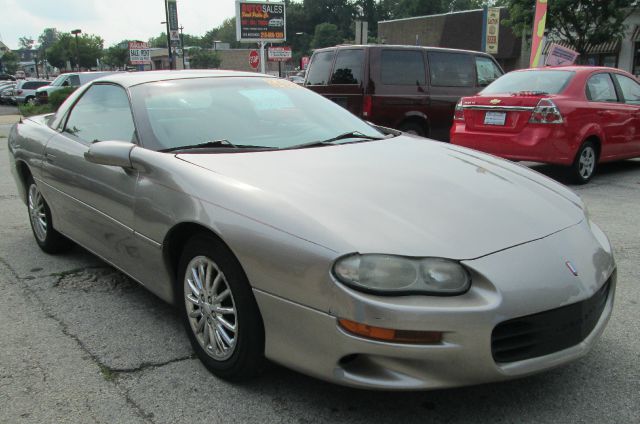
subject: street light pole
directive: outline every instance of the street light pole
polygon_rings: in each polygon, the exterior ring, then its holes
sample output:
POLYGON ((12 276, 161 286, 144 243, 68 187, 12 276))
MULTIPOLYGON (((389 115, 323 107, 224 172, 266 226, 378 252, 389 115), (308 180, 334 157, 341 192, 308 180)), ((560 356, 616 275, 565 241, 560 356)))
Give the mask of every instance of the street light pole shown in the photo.
POLYGON ((169 63, 169 68, 170 70, 174 69, 173 58, 171 44, 170 31, 169 18, 168 1, 164 0, 165 6, 165 11, 166 21, 165 19, 166 26, 167 44, 169 63))
POLYGON ((180 36, 182 55, 182 59, 183 69, 186 69, 185 60, 184 40, 183 37, 183 28, 185 28, 181 25, 179 28, 180 32, 180 36))
POLYGON ((80 34, 82 31, 80 29, 76 29, 70 32, 75 35, 76 49, 76 58, 77 68, 78 72, 80 72, 79 53, 78 34, 80 34))

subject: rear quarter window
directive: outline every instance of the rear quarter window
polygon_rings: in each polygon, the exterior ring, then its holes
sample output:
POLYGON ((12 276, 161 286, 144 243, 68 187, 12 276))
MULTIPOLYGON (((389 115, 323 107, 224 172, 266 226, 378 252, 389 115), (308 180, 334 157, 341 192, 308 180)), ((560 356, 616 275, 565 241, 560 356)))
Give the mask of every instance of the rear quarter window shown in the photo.
POLYGON ((380 78, 381 83, 387 85, 426 85, 426 78, 424 57, 421 51, 411 50, 390 50, 386 49, 381 51, 380 78))
POLYGON ((437 52, 428 52, 431 86, 460 87, 471 87, 475 86, 476 78, 472 55, 461 53, 437 52))
POLYGON ((329 80, 329 74, 335 53, 335 51, 326 51, 317 53, 313 56, 307 74, 306 85, 326 85, 329 80))

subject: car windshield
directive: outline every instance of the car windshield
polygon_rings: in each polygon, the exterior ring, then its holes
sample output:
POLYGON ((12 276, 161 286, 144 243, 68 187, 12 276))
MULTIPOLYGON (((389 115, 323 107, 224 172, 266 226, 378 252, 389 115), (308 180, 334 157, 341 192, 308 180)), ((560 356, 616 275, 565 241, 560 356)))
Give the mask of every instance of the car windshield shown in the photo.
POLYGON ((245 146, 284 149, 330 139, 346 133, 354 133, 353 137, 341 138, 339 142, 352 142, 357 139, 383 138, 384 134, 336 104, 313 92, 294 83, 282 79, 255 77, 213 77, 160 81, 131 87, 131 95, 144 147, 154 150, 165 150, 222 140, 229 145, 240 147, 245 146))
POLYGON ((481 94, 485 95, 506 94, 511 94, 523 92, 531 92, 549 94, 558 94, 565 88, 575 73, 573 71, 553 70, 530 70, 526 71, 513 72, 506 74, 499 78, 484 89, 481 94))
POLYGON ((58 86, 62 84, 62 82, 66 77, 66 75, 65 74, 61 74, 49 85, 54 86, 58 86))

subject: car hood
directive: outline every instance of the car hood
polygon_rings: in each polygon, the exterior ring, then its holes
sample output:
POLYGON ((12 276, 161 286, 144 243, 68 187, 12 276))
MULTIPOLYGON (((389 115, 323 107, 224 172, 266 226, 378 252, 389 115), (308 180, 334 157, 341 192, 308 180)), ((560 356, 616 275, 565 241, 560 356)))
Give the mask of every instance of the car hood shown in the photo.
MULTIPOLYGON (((237 195, 207 199, 256 220, 341 253, 358 252, 471 259, 547 236, 581 222, 584 218, 581 200, 569 190, 534 171, 489 155, 456 146, 408 136, 400 136, 393 139, 293 150, 220 154, 178 154, 178 158, 221 175, 238 184, 237 195)), ((207 194, 197 193, 206 199, 207 194)))

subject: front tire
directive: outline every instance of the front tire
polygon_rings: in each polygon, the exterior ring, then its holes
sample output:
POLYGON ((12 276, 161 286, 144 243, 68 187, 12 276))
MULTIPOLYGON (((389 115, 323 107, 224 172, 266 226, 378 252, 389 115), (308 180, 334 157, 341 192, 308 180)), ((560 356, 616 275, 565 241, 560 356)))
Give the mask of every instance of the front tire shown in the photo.
POLYGON ((260 374, 264 360, 264 329, 260 313, 247 278, 238 261, 228 248, 219 240, 211 236, 201 235, 193 238, 188 242, 182 254, 179 265, 178 286, 183 297, 179 301, 183 320, 190 342, 198 357, 212 373, 221 378, 233 381, 245 380, 260 374))
POLYGON ((73 245, 71 241, 58 232, 53 228, 51 212, 44 198, 40 192, 32 177, 29 177, 27 183, 27 203, 30 222, 34 237, 38 245, 44 252, 52 254, 63 252, 70 249, 73 245))
POLYGON ((595 173, 597 167, 598 155, 595 143, 591 141, 587 141, 582 144, 570 169, 570 176, 573 182, 577 184, 585 184, 589 182, 595 173))
POLYGON ((421 137, 426 137, 427 135, 424 127, 421 125, 415 122, 405 122, 400 125, 399 130, 409 134, 417 135, 421 137))

